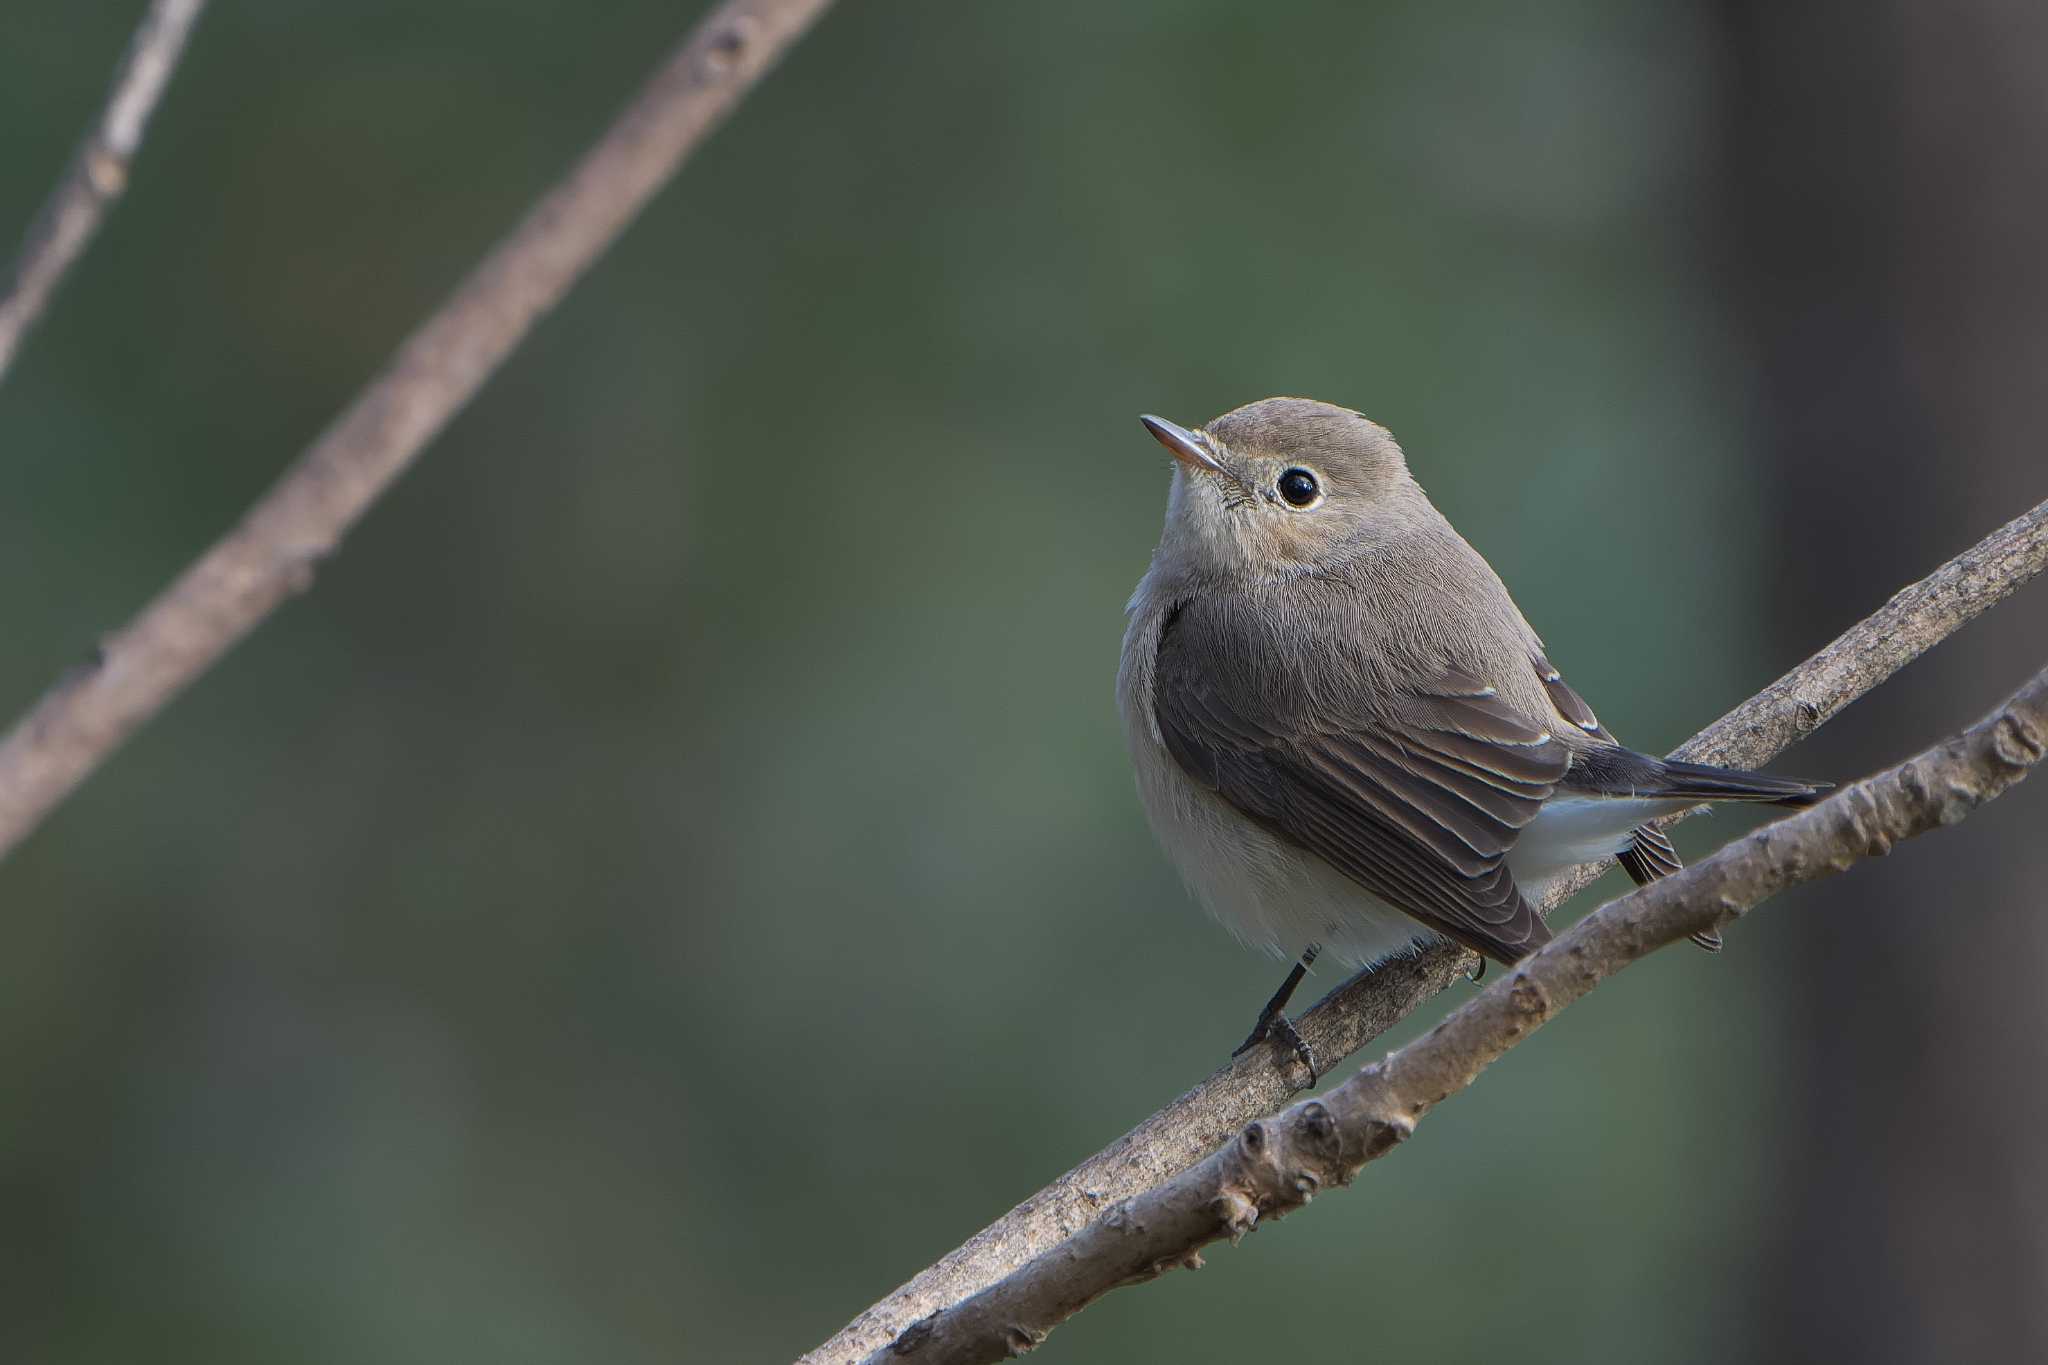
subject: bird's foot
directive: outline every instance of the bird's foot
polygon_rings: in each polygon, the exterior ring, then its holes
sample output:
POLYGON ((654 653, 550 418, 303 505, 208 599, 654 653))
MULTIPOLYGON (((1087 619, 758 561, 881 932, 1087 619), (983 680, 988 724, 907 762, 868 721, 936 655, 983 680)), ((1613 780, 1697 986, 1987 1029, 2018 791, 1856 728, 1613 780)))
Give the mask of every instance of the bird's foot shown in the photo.
POLYGON ((1232 1053, 1232 1057, 1241 1056, 1262 1043, 1270 1041, 1287 1050, 1305 1070, 1308 1076, 1307 1085, 1313 1086, 1320 1075, 1315 1054, 1283 1011, 1270 1008, 1262 1013, 1252 1032, 1232 1053))

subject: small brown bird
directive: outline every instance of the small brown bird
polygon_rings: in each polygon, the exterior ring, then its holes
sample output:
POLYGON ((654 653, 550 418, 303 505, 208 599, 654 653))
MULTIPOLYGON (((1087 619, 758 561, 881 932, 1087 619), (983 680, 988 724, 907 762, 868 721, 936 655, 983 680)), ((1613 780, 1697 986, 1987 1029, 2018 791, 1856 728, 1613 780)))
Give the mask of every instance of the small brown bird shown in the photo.
POLYGON ((1357 412, 1308 399, 1270 398, 1235 410, 1194 431, 1149 415, 1142 423, 1176 458, 1163 537, 1131 601, 1118 684, 1120 709, 1145 811, 1168 854, 1208 910, 1254 947, 1302 955, 1239 1052, 1274 1037, 1316 1069, 1283 1010, 1319 950, 1360 966, 1381 961, 1441 936, 1510 965, 1550 940, 1533 905, 1553 879, 1584 862, 1615 855, 1638 884, 1679 870, 1677 855, 1649 820, 1709 800, 1811 804, 1824 785, 1661 759, 1622 747, 1560 675, 1492 568, 1431 505, 1390 434, 1357 412))

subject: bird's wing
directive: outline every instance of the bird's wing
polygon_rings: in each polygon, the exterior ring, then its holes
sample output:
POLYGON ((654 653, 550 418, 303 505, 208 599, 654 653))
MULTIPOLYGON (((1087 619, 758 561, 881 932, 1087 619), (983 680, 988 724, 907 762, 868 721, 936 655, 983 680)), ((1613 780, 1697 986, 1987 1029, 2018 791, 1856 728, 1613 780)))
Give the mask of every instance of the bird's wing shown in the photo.
POLYGON ((1571 768, 1558 785, 1575 795, 1699 802, 1726 800, 1755 801, 1796 806, 1812 804, 1833 785, 1782 778, 1757 772, 1659 758, 1623 747, 1541 653, 1532 655, 1532 664, 1542 681, 1557 715, 1596 743, 1577 745, 1571 768))
POLYGON ((1541 652, 1532 655, 1532 664, 1543 684, 1553 706, 1561 718, 1592 738, 1612 744, 1617 742, 1612 734, 1606 730, 1593 711, 1580 695, 1564 681, 1559 672, 1541 652))
POLYGON ((1503 857, 1569 766, 1568 750, 1548 730, 1516 713, 1480 678, 1452 670, 1406 696, 1376 698, 1372 708, 1336 706, 1341 713, 1319 715, 1312 705, 1253 706, 1243 702, 1244 685, 1218 681, 1219 670, 1187 649, 1174 649, 1171 635, 1162 643, 1153 707, 1165 746, 1184 771, 1260 825, 1323 858, 1373 894, 1441 933, 1501 963, 1513 963, 1548 940, 1548 930, 1514 882, 1503 857))
MULTIPOLYGON (((1813 797, 1819 789, 1810 784, 1729 770, 1709 770, 1696 765, 1674 764, 1624 749, 1599 721, 1593 711, 1540 652, 1531 660, 1558 714, 1605 747, 1583 752, 1561 784, 1579 794, 1618 796, 1634 800, 1644 793, 1708 799, 1720 796, 1794 803, 1813 797)), ((1616 859, 1638 887, 1684 868, 1671 842, 1653 825, 1645 824, 1632 831, 1630 843, 1616 859)), ((1717 952, 1724 946, 1719 933, 1709 930, 1691 934, 1692 941, 1708 951, 1717 952)))

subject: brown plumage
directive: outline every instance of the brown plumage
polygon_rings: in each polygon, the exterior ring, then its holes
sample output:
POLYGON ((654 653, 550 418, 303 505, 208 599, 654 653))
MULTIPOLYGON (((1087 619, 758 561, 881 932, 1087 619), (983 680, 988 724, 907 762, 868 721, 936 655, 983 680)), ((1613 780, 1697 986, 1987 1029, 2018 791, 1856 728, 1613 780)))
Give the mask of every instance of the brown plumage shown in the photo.
POLYGON ((1514 962, 1549 938, 1531 896, 1578 862, 1618 853, 1638 881, 1676 869, 1678 860, 1647 820, 1705 799, 1807 802, 1820 788, 1761 775, 1669 762, 1622 748, 1553 665, 1495 573, 1427 501, 1390 434, 1354 412, 1305 399, 1270 399, 1231 412, 1193 433, 1155 418, 1146 424, 1177 458, 1164 536, 1132 603, 1118 692, 1146 809, 1166 848, 1210 909, 1250 940, 1283 953, 1319 943, 1354 961, 1374 961, 1433 931, 1501 962, 1514 962))

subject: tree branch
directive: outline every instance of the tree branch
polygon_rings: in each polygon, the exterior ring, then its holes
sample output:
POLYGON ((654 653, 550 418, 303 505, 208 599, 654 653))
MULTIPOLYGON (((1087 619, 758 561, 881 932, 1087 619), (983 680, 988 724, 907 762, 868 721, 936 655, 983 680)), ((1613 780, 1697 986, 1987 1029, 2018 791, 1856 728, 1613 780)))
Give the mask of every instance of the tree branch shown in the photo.
POLYGON ((11 285, 0 301, 0 381, 67 271, 83 252, 109 208, 125 188, 150 117, 182 55, 187 38, 206 0, 152 0, 131 41, 99 119, 81 142, 59 184, 31 224, 14 268, 11 285))
POLYGON ((1655 950, 1691 933, 1725 926, 1771 895, 1887 853, 1898 842, 1959 821, 2019 781, 2048 754, 2048 668, 1999 708, 1965 733, 1790 817, 1755 831, 1681 873, 1638 889, 1598 909, 1417 1039, 1326 1093, 1244 1127, 1234 1139, 1182 1174, 1130 1200, 978 1294, 921 1322, 867 1357, 870 1365, 903 1358, 924 1365, 964 1365, 1001 1360, 1041 1343, 1050 1330, 1111 1289, 1149 1279, 1175 1266, 1200 1267, 1200 1247, 1226 1236, 1233 1240, 1306 1204, 1318 1191, 1348 1185, 1362 1167, 1404 1141, 1433 1106, 1469 1086, 1488 1065, 1607 978, 1655 950))
POLYGON ((453 416, 789 45, 827 8, 831 0, 728 0, 702 21, 600 140, 466 279, 452 298, 405 343, 388 366, 226 535, 190 566, 131 622, 105 639, 94 660, 57 683, 0 743, 0 857, 13 848, 125 738, 289 596, 309 586, 316 565, 453 416))
MULTIPOLYGON (((849 1365, 895 1337, 912 1323, 976 1293, 1088 1224, 1106 1208, 1151 1189, 1205 1157, 1249 1120, 1271 1113, 1302 1087, 1297 1067, 1283 1072, 1266 1049, 1253 1049, 1057 1179, 855 1318, 847 1327, 803 1358, 806 1365, 849 1365)), ((1883 607, 1682 746, 1675 757, 1758 767, 2048 567, 2048 502, 2044 502, 1893 596, 1883 607)), ((1299 1030, 1328 1068, 1354 1053, 1472 968, 1473 955, 1447 944, 1357 975, 1335 988, 1296 1021, 1299 1030)), ((1562 882, 1545 901, 1546 912, 1597 876, 1605 864, 1594 864, 1562 882)))

